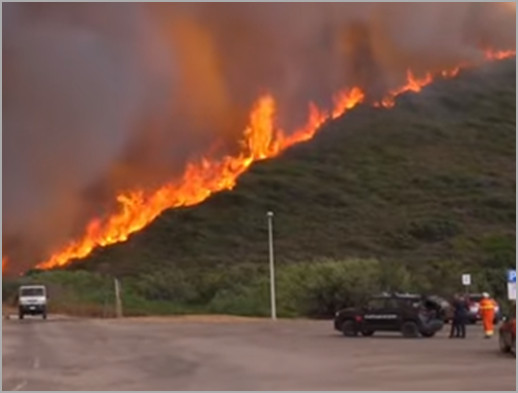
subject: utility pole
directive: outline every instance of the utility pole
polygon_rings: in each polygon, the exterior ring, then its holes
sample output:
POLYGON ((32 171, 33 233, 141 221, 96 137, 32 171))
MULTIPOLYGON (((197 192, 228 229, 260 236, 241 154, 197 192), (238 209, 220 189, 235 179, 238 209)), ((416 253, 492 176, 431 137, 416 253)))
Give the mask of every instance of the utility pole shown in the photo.
POLYGON ((270 211, 267 214, 268 221, 269 243, 269 253, 270 275, 270 279, 271 315, 271 319, 275 321, 277 319, 276 306, 275 281, 274 259, 273 236, 273 221, 274 213, 270 211))
POLYGON ((120 289, 120 283, 118 279, 119 278, 114 278, 115 294, 115 310, 116 318, 123 318, 122 305, 120 289))

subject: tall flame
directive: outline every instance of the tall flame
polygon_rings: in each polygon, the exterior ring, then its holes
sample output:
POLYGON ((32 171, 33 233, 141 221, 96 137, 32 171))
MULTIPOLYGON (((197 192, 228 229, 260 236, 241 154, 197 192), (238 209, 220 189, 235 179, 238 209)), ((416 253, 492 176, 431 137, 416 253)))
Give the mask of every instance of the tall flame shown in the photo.
MULTIPOLYGON (((149 194, 139 190, 122 193, 117 196, 119 211, 108 218, 92 220, 87 226, 84 236, 68 245, 37 266, 44 269, 67 265, 71 260, 85 258, 95 248, 126 241, 130 235, 144 228, 165 210, 171 208, 192 206, 200 203, 216 192, 233 189, 239 176, 245 172, 253 162, 274 157, 291 146, 311 139, 326 121, 339 117, 365 100, 365 93, 358 87, 338 92, 334 98, 334 107, 330 112, 320 109, 313 103, 309 104, 308 117, 305 125, 293 132, 287 133, 276 125, 276 101, 270 94, 260 97, 252 109, 249 119, 249 124, 243 132, 242 152, 235 156, 228 156, 214 160, 204 158, 188 165, 182 177, 149 194)), ((396 97, 407 92, 418 92, 433 81, 434 77, 448 78, 456 76, 461 68, 467 65, 463 65, 445 70, 435 75, 427 73, 422 77, 415 76, 410 69, 407 73, 406 84, 389 92, 381 101, 372 104, 376 107, 390 108, 394 106, 396 97)), ((487 60, 497 60, 514 56, 515 51, 488 51, 484 53, 487 60)))

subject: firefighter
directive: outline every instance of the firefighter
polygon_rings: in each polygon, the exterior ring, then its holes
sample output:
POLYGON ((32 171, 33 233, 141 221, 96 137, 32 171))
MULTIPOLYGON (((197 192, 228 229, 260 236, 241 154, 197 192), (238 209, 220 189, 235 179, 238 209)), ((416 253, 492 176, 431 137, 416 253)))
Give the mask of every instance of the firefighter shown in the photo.
POLYGON ((485 335, 485 338, 491 338, 494 333, 494 328, 495 306, 495 302, 490 297, 488 293, 484 291, 483 298, 480 302, 480 307, 479 307, 485 335))

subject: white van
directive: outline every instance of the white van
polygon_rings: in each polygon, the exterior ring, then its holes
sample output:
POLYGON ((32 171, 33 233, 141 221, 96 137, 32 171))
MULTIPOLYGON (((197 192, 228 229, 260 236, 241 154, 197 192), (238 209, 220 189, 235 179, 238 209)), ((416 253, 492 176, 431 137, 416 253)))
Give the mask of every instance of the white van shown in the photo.
POLYGON ((19 308, 19 319, 23 319, 25 315, 41 315, 43 319, 47 319, 47 294, 46 287, 42 285, 24 285, 19 288, 18 304, 19 308))

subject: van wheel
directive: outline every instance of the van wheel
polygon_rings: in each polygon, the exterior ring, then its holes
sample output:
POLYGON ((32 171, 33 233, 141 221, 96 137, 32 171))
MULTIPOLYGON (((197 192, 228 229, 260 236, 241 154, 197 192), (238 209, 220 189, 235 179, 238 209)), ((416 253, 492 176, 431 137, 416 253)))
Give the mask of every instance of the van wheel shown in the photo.
POLYGON ((411 338, 415 338, 419 336, 419 332, 418 327, 416 323, 411 321, 409 321, 402 324, 401 331, 404 337, 411 338))
POLYGON ((344 336, 349 337, 356 337, 358 333, 357 328, 356 330, 355 322, 351 320, 346 320, 342 325, 342 332, 344 336))

